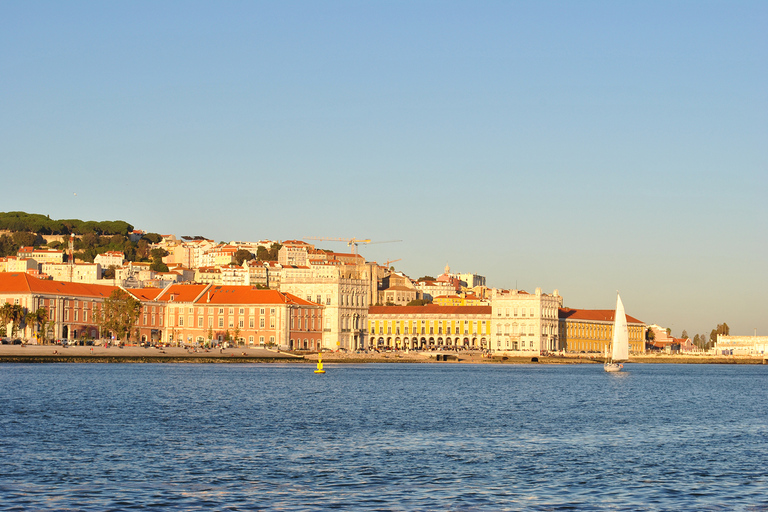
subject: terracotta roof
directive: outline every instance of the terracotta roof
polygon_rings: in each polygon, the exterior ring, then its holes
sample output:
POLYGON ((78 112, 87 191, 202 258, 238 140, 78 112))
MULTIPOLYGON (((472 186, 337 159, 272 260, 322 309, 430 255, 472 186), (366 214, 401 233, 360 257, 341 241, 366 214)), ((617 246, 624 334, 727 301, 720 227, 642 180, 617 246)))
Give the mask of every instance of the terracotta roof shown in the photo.
MULTIPOLYGON (((613 322, 614 320, 615 310, 591 310, 581 309, 559 308, 559 318, 565 320, 603 321, 608 322, 613 322)), ((629 323, 645 324, 642 321, 628 315, 626 315, 627 321, 629 323)))
POLYGON ((443 306, 432 304, 428 304, 423 306, 371 306, 368 311, 369 315, 373 315, 377 314, 384 315, 447 315, 451 314, 478 315, 491 315, 492 310, 491 306, 443 306))
POLYGON ((290 294, 285 294, 275 290, 265 290, 250 286, 224 285, 209 286, 205 285, 176 284, 169 286, 158 300, 166 302, 195 302, 201 304, 282 304, 317 305, 290 294))
POLYGON ((33 293, 88 297, 108 297, 117 287, 113 286, 94 284, 74 283, 39 279, 28 274, 24 273, 15 273, 2 272, 0 275, 0 293, 33 293))

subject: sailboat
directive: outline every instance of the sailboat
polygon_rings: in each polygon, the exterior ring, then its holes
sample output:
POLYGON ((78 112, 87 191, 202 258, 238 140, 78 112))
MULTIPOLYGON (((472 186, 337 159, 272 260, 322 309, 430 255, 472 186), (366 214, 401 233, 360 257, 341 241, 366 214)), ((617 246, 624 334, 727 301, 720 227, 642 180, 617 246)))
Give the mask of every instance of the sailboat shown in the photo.
POLYGON ((325 370, 323 369, 323 365, 321 357, 323 357, 319 353, 318 356, 317 368, 314 372, 314 373, 319 374, 324 374, 325 370))
POLYGON ((617 292, 617 301, 614 319, 611 356, 607 358, 604 364, 605 371, 610 372, 619 372, 624 368, 621 362, 628 360, 629 351, 628 330, 625 311, 623 304, 617 292))

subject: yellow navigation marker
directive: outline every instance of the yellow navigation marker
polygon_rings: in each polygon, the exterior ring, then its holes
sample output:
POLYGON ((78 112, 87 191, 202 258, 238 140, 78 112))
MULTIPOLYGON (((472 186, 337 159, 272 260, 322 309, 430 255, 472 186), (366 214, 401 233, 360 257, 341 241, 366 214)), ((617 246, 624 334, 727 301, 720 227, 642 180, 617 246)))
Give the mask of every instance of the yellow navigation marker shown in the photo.
POLYGON ((321 353, 318 354, 318 359, 317 368, 314 372, 314 373, 319 374, 323 374, 326 372, 323 368, 322 360, 321 357, 321 353))

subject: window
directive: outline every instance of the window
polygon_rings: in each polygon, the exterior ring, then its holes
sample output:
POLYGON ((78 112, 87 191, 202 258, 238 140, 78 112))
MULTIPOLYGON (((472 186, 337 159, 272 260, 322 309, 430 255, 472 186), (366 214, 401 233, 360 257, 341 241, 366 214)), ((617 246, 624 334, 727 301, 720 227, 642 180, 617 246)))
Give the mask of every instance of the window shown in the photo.
POLYGON ((332 297, 328 296, 326 298, 326 305, 331 305, 331 298, 332 297))
POLYGON ((229 308, 229 314, 232 315, 234 314, 234 308, 229 308))
POLYGON ((241 319, 239 319, 239 328, 243 328, 244 326, 244 321, 241 317, 241 319))
POLYGON ((275 315, 275 308, 271 308, 270 311, 270 313, 271 315, 275 315))
POLYGON ((260 318, 259 322, 259 326, 260 328, 264 328, 265 326, 265 320, 264 318, 260 318))
POLYGON ((224 314, 224 310, 223 308, 219 308, 219 312, 218 310, 219 315, 223 315, 224 314))
POLYGON ((265 314, 265 308, 261 308, 260 310, 260 314, 263 315, 265 314))
POLYGON ((322 299, 321 295, 318 294, 316 297, 317 300, 316 301, 317 303, 321 303, 322 299))
POLYGON ((242 315, 244 314, 244 308, 240 308, 239 310, 239 314, 242 315))
POLYGON ((184 325, 183 318, 184 317, 180 316, 178 318, 178 326, 182 326, 184 325))
POLYGON ((249 318, 249 328, 253 329, 255 325, 254 318, 249 318))
POLYGON ((275 326, 275 320, 273 316, 271 319, 270 317, 270 328, 274 328, 275 326))
POLYGON ((223 317, 219 317, 218 320, 218 327, 221 328, 224 326, 224 321, 223 317))
POLYGON ((201 316, 199 317, 198 318, 198 328, 202 328, 203 326, 203 317, 201 316))

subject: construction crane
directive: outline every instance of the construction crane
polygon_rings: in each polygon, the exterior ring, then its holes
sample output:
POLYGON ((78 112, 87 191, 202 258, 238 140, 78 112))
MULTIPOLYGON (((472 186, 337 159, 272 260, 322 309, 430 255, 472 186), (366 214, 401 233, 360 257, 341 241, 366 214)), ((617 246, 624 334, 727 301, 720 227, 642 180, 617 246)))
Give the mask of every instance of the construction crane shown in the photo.
POLYGON ((387 260, 383 266, 388 269, 390 268, 390 264, 402 260, 402 258, 397 258, 399 259, 391 260, 387 260))
POLYGON ((346 242, 351 249, 352 254, 357 254, 357 248, 358 244, 372 244, 385 243, 400 242, 403 240, 376 241, 372 241, 369 239, 345 238, 319 237, 304 237, 304 240, 331 241, 339 241, 346 242))

